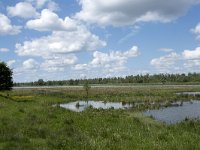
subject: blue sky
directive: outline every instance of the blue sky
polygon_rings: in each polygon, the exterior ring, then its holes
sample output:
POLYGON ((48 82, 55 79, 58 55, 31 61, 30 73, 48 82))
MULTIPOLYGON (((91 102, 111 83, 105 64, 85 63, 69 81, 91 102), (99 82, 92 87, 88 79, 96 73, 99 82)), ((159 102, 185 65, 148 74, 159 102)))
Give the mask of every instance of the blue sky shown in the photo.
POLYGON ((34 81, 41 78, 45 80, 60 80, 67 79, 105 77, 121 76, 141 74, 170 73, 178 73, 199 72, 200 70, 200 5, 200 0, 170 0, 166 1, 156 0, 69 0, 61 0, 0 0, 0 61, 6 62, 13 70, 13 77, 15 82, 21 82, 34 81))

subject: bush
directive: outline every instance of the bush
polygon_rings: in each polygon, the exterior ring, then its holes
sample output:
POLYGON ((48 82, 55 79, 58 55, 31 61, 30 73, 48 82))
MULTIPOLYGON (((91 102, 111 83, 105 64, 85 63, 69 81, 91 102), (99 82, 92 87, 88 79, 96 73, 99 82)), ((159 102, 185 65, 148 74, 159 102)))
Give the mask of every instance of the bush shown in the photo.
POLYGON ((4 62, 0 62, 0 91, 5 90, 11 90, 13 86, 12 75, 12 71, 4 62))
POLYGON ((89 93, 89 91, 91 87, 89 84, 88 80, 86 80, 83 86, 83 88, 84 88, 86 92, 86 96, 88 97, 89 93))

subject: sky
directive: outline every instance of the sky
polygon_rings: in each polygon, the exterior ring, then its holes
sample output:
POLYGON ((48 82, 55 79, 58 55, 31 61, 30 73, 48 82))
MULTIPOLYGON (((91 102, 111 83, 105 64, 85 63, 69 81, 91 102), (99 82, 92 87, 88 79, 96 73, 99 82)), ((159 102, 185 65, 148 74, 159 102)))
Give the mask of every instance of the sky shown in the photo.
POLYGON ((87 78, 110 77, 123 77, 129 75, 145 74, 172 73, 179 73, 200 72, 200 0, 170 0, 166 1, 162 0, 0 0, 0 61, 6 62, 9 67, 13 69, 13 76, 14 82, 24 82, 35 81, 39 79, 50 80, 61 80, 87 78))

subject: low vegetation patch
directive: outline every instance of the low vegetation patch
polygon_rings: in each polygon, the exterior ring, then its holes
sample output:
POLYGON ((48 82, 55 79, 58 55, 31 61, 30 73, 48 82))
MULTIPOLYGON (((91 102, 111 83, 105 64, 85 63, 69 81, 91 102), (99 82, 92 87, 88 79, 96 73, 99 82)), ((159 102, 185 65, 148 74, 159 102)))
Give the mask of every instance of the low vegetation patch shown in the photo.
POLYGON ((29 102, 34 100, 34 96, 13 96, 11 97, 14 101, 21 102, 29 102))

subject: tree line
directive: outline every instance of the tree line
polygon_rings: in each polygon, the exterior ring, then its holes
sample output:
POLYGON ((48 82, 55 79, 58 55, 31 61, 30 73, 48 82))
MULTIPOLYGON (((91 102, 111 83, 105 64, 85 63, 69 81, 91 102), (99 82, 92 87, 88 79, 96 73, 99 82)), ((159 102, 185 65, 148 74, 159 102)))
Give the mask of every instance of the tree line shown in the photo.
POLYGON ((58 81, 44 81, 43 79, 39 79, 39 80, 34 82, 18 83, 14 83, 14 86, 51 86, 78 85, 84 85, 85 82, 88 82, 90 84, 125 84, 129 83, 138 84, 144 83, 142 84, 196 84, 200 83, 200 73, 190 73, 186 74, 182 73, 184 74, 156 74, 152 75, 148 74, 144 75, 132 75, 124 77, 117 77, 103 78, 83 79, 74 79, 58 81))

